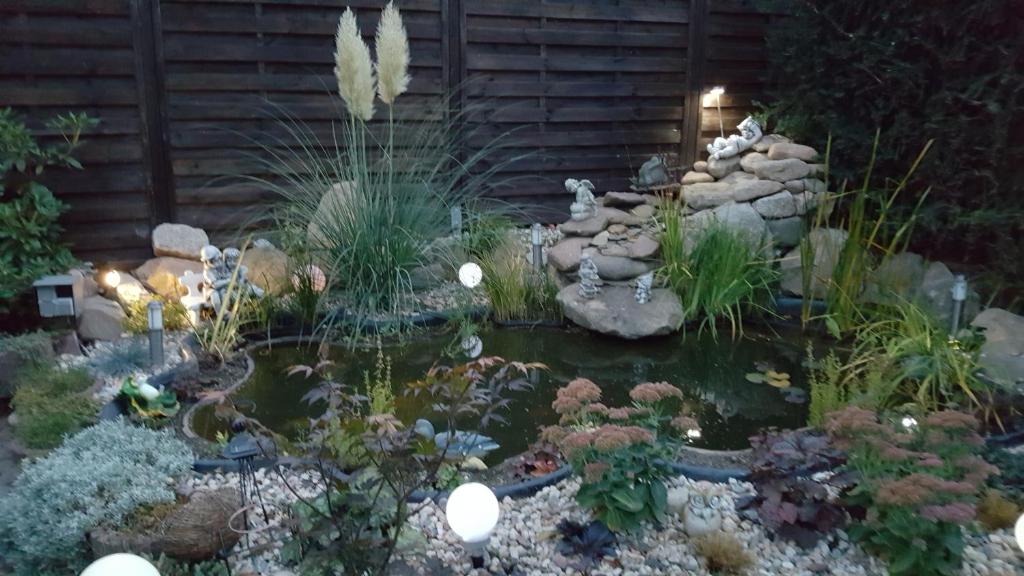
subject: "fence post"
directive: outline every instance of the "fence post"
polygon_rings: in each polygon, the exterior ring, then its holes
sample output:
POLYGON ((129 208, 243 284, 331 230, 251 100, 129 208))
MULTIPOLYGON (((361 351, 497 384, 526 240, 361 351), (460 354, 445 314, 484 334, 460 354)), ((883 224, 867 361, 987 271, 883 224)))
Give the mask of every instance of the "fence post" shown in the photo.
POLYGON ((131 0, 131 13, 133 33, 134 70, 138 95, 140 122, 140 134, 143 150, 143 163, 146 170, 151 228, 163 222, 173 221, 175 215, 174 182, 170 159, 164 97, 164 74, 159 0, 131 0))
POLYGON ((442 56, 444 68, 444 96, 447 100, 449 119, 455 121, 452 127, 454 131, 456 157, 460 162, 465 160, 465 142, 464 119, 454 120, 464 115, 466 100, 465 87, 463 83, 465 79, 465 65, 466 41, 464 0, 441 0, 442 29, 444 33, 442 40, 442 56))
POLYGON ((708 35, 707 23, 708 17, 708 7, 707 0, 690 0, 688 26, 689 38, 687 52, 687 62, 686 77, 687 87, 684 108, 683 128, 681 136, 680 165, 687 168, 699 159, 699 145, 702 129, 702 100, 704 85, 705 53, 708 35))

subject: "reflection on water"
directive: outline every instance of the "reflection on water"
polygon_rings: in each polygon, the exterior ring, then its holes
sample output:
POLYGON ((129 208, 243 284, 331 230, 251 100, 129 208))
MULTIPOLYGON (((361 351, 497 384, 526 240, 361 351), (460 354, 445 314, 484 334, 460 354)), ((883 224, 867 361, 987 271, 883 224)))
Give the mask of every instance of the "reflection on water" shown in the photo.
MULTIPOLYGON (((534 390, 513 395, 507 425, 484 430, 503 446, 489 459, 500 459, 522 452, 536 437, 537 427, 558 421, 550 406, 556 389, 575 377, 587 377, 603 388, 605 405, 628 405, 628 391, 636 384, 649 381, 667 381, 683 389, 687 403, 701 423, 703 434, 693 445, 718 449, 747 448, 747 438, 763 427, 795 428, 806 424, 807 406, 788 402, 781 391, 766 384, 753 384, 745 379, 745 374, 756 371, 755 363, 764 362, 791 375, 792 386, 806 389, 806 380, 800 362, 805 345, 800 334, 768 335, 749 331, 737 342, 722 334, 719 341, 693 333, 632 342, 604 337, 588 332, 546 328, 524 329, 497 328, 483 331, 484 355, 495 355, 512 360, 543 362, 551 370, 532 375, 534 390)), ((317 381, 284 374, 289 365, 314 363, 315 348, 276 347, 255 353, 256 368, 249 382, 235 394, 245 410, 275 431, 295 437, 305 429, 309 416, 319 413, 323 405, 310 407, 299 400, 317 381)), ((450 342, 450 335, 436 335, 399 345, 385 346, 384 353, 392 358, 392 380, 397 384, 420 378, 440 357, 442 349, 450 342)), ((339 348, 331 353, 336 365, 335 375, 345 383, 362 385, 364 371, 373 371, 376 350, 351 351, 339 348)), ((198 433, 208 439, 227 427, 214 419, 211 407, 198 410, 192 424, 198 433)), ((399 397, 398 412, 402 420, 411 421, 423 413, 422 401, 399 397)))

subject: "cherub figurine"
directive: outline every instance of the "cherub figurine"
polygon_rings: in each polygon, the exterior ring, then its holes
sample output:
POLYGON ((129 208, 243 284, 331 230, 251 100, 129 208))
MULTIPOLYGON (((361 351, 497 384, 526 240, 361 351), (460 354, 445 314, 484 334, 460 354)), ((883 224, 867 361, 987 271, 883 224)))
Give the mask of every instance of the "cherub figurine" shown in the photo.
POLYGON ((248 267, 241 263, 241 253, 237 248, 229 247, 224 250, 223 254, 226 268, 229 274, 235 274, 236 278, 237 293, 248 293, 257 297, 262 297, 264 293, 262 289, 249 281, 247 277, 248 267), (237 274, 234 272, 237 267, 237 274))
POLYGON ((749 116, 738 125, 739 135, 733 134, 727 138, 717 137, 707 148, 710 158, 716 160, 733 157, 747 150, 760 140, 763 135, 762 128, 756 120, 749 116))
POLYGON ((230 275, 226 274, 227 270, 221 251, 214 246, 208 245, 201 248, 200 259, 203 265, 203 276, 202 293, 207 305, 216 313, 221 307, 223 290, 230 281, 230 275))
POLYGON ((575 200, 570 207, 571 219, 577 221, 584 220, 592 216, 596 213, 596 201, 593 192, 595 188, 593 184, 588 180, 578 180, 570 178, 566 180, 564 184, 567 191, 574 194, 575 200))

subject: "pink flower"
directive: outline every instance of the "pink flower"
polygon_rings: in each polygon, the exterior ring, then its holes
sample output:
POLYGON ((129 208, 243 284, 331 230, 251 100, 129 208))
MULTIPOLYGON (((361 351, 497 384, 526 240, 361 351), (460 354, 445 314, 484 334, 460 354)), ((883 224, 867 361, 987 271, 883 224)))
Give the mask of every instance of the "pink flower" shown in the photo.
POLYGON ((659 382, 657 383, 643 383, 633 388, 630 392, 630 398, 637 402, 644 403, 655 403, 671 397, 682 398, 683 394, 678 388, 666 382, 659 382))
POLYGON ((947 522, 957 524, 965 524, 974 520, 976 515, 976 510, 974 506, 970 504, 962 502, 956 502, 943 505, 935 505, 923 506, 920 510, 920 515, 927 519, 940 522, 947 522))

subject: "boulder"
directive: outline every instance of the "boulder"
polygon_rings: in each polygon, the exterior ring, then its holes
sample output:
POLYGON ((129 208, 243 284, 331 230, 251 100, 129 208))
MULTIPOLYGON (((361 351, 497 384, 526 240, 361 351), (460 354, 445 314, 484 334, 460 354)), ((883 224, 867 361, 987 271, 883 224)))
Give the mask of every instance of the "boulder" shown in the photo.
POLYGON ((82 287, 82 298, 93 296, 99 294, 99 286, 92 271, 77 269, 73 269, 68 272, 73 278, 75 283, 80 283, 82 287))
POLYGON ((83 300, 81 314, 78 319, 78 334, 84 340, 102 340, 111 341, 119 339, 123 332, 123 324, 126 317, 123 309, 118 303, 99 296, 93 296, 83 300))
MULTIPOLYGON (((585 237, 567 237, 548 249, 548 262, 560 272, 570 272, 576 270, 579 266, 582 250, 591 243, 591 238, 585 237)), ((607 235, 604 240, 607 242, 607 235)))
POLYGON ((735 201, 740 202, 748 202, 755 199, 778 193, 784 189, 781 183, 770 180, 761 180, 753 179, 739 182, 732 186, 732 196, 735 201))
MULTIPOLYGON (((635 278, 648 272, 656 268, 654 263, 641 261, 622 256, 610 256, 599 253, 595 253, 591 252, 593 261, 597 268, 600 277, 605 280, 627 280, 635 278)), ((588 249, 592 251, 595 249, 588 249)))
POLYGON ((254 247, 247 250, 244 255, 243 262, 248 269, 247 279, 254 284, 269 293, 282 294, 287 291, 291 284, 289 272, 289 259, 286 253, 272 246, 270 247, 254 247))
POLYGON ((827 188, 826 183, 820 179, 814 178, 807 178, 803 180, 803 182, 805 191, 811 192, 816 194, 826 192, 827 188))
POLYGON ((789 191, 794 194, 798 194, 805 191, 805 183, 806 179, 798 179, 794 180, 786 181, 784 184, 785 189, 789 191))
POLYGON ((681 181, 682 186, 699 183, 706 183, 715 181, 714 177, 705 172, 688 171, 682 178, 681 181))
POLYGON ((791 180, 805 178, 810 174, 810 168, 808 164, 800 160, 791 158, 782 160, 768 160, 758 163, 755 168, 755 175, 760 179, 773 180, 779 182, 785 182, 791 180))
POLYGON ((999 308, 989 308, 977 315, 970 325, 984 330, 985 342, 980 349, 979 362, 987 375, 999 382, 1009 385, 1016 385, 1024 382, 1024 317, 999 308))
POLYGON ((601 255, 619 257, 629 257, 629 250, 625 246, 618 244, 609 244, 599 249, 601 255))
POLYGON ((741 157, 740 163, 742 170, 748 173, 754 173, 754 169, 756 165, 768 159, 766 155, 759 152, 750 152, 741 157))
POLYGON ((142 300, 148 301, 151 297, 150 291, 138 279, 131 275, 127 274, 121 274, 120 282, 114 291, 118 300, 124 303, 133 303, 142 300))
POLYGON ((214 558, 219 551, 233 547, 240 540, 240 534, 231 529, 229 523, 232 516, 240 507, 238 492, 232 488, 220 488, 216 490, 204 490, 193 493, 187 503, 172 512, 161 524, 159 541, 161 550, 169 556, 181 560, 197 562, 214 558))
POLYGON ((644 219, 633 215, 620 209, 607 207, 600 207, 597 212, 598 216, 602 216, 606 217, 609 225, 620 224, 630 226, 641 225, 644 221, 644 219))
POLYGON ((814 149, 808 146, 789 142, 779 142, 771 145, 766 153, 769 160, 797 159, 806 162, 813 162, 817 160, 818 156, 818 152, 814 149))
POLYGON ((818 206, 824 195, 823 193, 814 194, 814 193, 805 191, 805 192, 793 195, 797 215, 804 215, 815 210, 818 206))
POLYGON ((796 207, 793 195, 789 192, 784 190, 776 194, 758 199, 752 204, 755 210, 763 217, 767 219, 778 219, 796 216, 796 207))
POLYGON ((777 134, 770 134, 764 136, 752 146, 752 150, 763 153, 767 152, 773 144, 781 142, 790 142, 790 139, 784 136, 777 134))
POLYGON ((634 240, 628 243, 628 257, 636 259, 648 259, 656 256, 660 247, 659 242, 646 234, 642 234, 634 240))
POLYGON ((692 167, 693 171, 697 172, 704 173, 708 171, 708 162, 701 160, 694 162, 692 167))
POLYGON ((601 208, 594 216, 579 221, 571 220, 564 223, 559 226, 560 231, 567 236, 593 236, 604 230, 609 224, 608 215, 601 213, 606 209, 601 208))
POLYGON ((759 250, 771 242, 771 235, 764 220, 753 208, 749 203, 728 203, 713 210, 713 214, 716 221, 745 238, 752 248, 759 250))
POLYGON ((185 293, 185 289, 180 285, 179 278, 184 275, 187 270, 200 275, 203 270, 202 264, 197 261, 166 256, 149 259, 141 266, 134 270, 133 275, 140 279, 160 295, 170 299, 177 298, 185 293))
POLYGON ((729 184, 735 184, 747 181, 756 181, 757 177, 750 173, 742 171, 738 171, 730 174, 720 180, 719 182, 729 184))
POLYGON ((901 300, 911 300, 922 281, 925 269, 925 262, 922 256, 909 252, 900 252, 884 259, 879 266, 868 275, 862 299, 867 302, 876 303, 897 303, 901 300))
POLYGON ((734 155, 733 157, 722 159, 714 159, 708 160, 708 173, 716 179, 720 179, 733 172, 741 170, 740 161, 740 157, 734 155))
POLYGON ((651 300, 644 305, 636 302, 633 288, 625 286, 604 286, 601 293, 591 300, 579 297, 578 284, 571 284, 560 291, 557 298, 565 316, 580 326, 601 333, 628 339, 636 339, 652 336, 669 334, 679 329, 684 319, 682 306, 674 293, 666 289, 654 289, 651 293, 651 300))
POLYGON ((733 197, 731 192, 732 188, 728 183, 718 182, 711 183, 695 184, 683 187, 682 192, 683 199, 687 206, 696 210, 702 210, 716 207, 733 200, 733 197))
POLYGON ((314 213, 307 227, 307 236, 311 244, 315 247, 327 249, 331 248, 329 238, 323 231, 328 224, 346 211, 346 206, 353 193, 353 186, 351 182, 339 182, 334 184, 322 196, 314 213))
POLYGON ((656 212, 656 207, 646 204, 645 204, 634 207, 631 211, 630 209, 630 214, 639 218, 648 219, 654 216, 656 212))
POLYGON ((803 219, 799 217, 791 217, 767 221, 767 226, 773 238, 775 245, 786 248, 788 248, 799 245, 804 229, 803 219))
POLYGON ((163 223, 154 228, 151 235, 153 253, 157 256, 169 256, 199 261, 200 253, 202 248, 210 243, 206 232, 201 229, 183 224, 163 223))
POLYGON ((822 163, 815 163, 811 164, 808 164, 809 168, 809 172, 808 177, 815 178, 824 178, 826 171, 826 165, 822 163))
POLYGON ((787 293, 799 296, 810 296, 816 298, 824 298, 827 294, 827 288, 840 255, 848 236, 846 230, 826 228, 817 228, 810 232, 809 237, 814 253, 811 276, 811 294, 804 294, 801 255, 800 249, 796 248, 787 253, 780 262, 781 279, 780 284, 782 290, 787 293))
POLYGON ((635 206, 644 203, 644 198, 642 194, 631 192, 617 192, 613 191, 607 193, 602 197, 604 206, 635 206))

